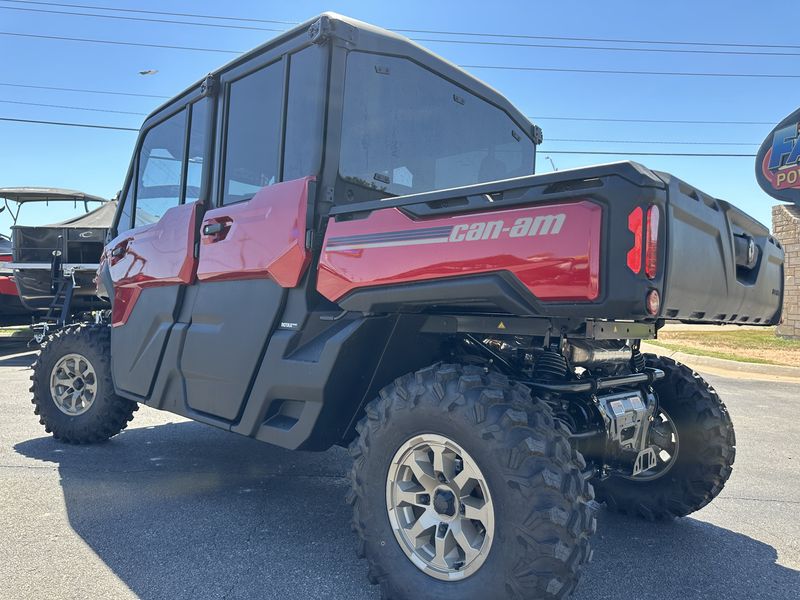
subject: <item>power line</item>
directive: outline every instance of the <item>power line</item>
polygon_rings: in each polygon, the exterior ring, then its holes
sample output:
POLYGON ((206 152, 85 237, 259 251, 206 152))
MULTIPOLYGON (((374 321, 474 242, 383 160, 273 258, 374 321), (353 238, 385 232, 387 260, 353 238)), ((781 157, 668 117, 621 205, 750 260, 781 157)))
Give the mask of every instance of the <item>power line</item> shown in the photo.
POLYGON ((798 52, 786 52, 764 51, 760 52, 748 50, 712 50, 665 48, 643 48, 562 44, 519 42, 481 41, 473 40, 453 40, 426 38, 410 38, 418 42, 426 42, 489 46, 512 47, 526 47, 583 50, 615 51, 622 52, 666 53, 685 54, 766 56, 800 56, 798 52))
POLYGON ((24 4, 31 4, 73 8, 96 9, 118 12, 161 15, 226 20, 248 22, 270 23, 275 24, 295 25, 299 22, 254 18, 252 17, 242 18, 218 15, 207 15, 192 13, 185 13, 158 11, 138 9, 131 9, 90 5, 62 3, 41 2, 30 0, 1 0, 5 2, 24 4))
POLYGON ((118 110, 112 109, 106 109, 82 107, 74 106, 51 104, 30 102, 7 100, 0 99, 0 103, 20 105, 44 107, 86 111, 93 112, 111 113, 120 114, 144 116, 148 113, 118 110))
POLYGON ((545 142, 569 142, 592 143, 610 143, 633 144, 675 145, 704 145, 727 146, 759 146, 759 143, 747 142, 714 142, 692 141, 658 140, 615 140, 593 139, 555 138, 545 138, 545 142))
MULTIPOLYGON (((800 49, 800 45, 729 42, 693 41, 661 39, 602 38, 592 37, 554 36, 524 34, 456 31, 420 29, 391 28, 397 32, 443 35, 451 35, 475 37, 495 37, 517 39, 572 41, 611 43, 676 45, 685 46, 725 47, 744 48, 779 48, 800 49)), ((29 0, 1 0, 8 3, 100 10, 112 12, 148 14, 167 16, 200 18, 243 22, 294 25, 300 24, 296 21, 287 21, 249 17, 236 17, 224 15, 213 15, 120 8, 114 7, 68 3, 60 3, 29 0)))
MULTIPOLYGON (((763 78, 795 79, 800 78, 800 74, 731 73, 701 72, 645 71, 558 68, 544 67, 533 67, 494 65, 461 65, 462 68, 471 69, 507 70, 525 72, 555 72, 629 75, 709 77, 763 78)), ((58 36, 9 32, 0 32, 0 35, 28 38, 125 46, 205 52, 233 54, 240 55, 245 51, 236 50, 183 46, 163 44, 153 44, 137 42, 128 42, 116 40, 104 40, 88 38, 77 38, 65 36, 58 36)))
POLYGON ((242 54, 242 51, 221 49, 182 46, 162 44, 155 44, 136 42, 127 42, 115 40, 102 40, 87 38, 79 38, 64 36, 58 36, 9 32, 0 32, 0 35, 29 38, 54 40, 113 45, 143 47, 163 49, 188 50, 188 51, 236 54, 242 54))
POLYGON ((723 77, 746 78, 800 78, 800 75, 788 74, 739 73, 695 72, 650 71, 611 70, 589 69, 578 69, 558 68, 491 65, 459 65, 465 69, 478 69, 524 71, 541 72, 559 72, 605 74, 630 75, 682 76, 697 77, 723 77))
POLYGON ((539 116, 540 117, 528 116, 527 118, 533 121, 552 120, 575 121, 606 122, 654 123, 677 124, 713 124, 736 125, 774 125, 774 122, 752 121, 718 120, 685 120, 663 119, 642 119, 620 118, 571 117, 539 116))
MULTIPOLYGON (((283 29, 251 26, 196 22, 142 17, 135 17, 116 15, 106 15, 102 14, 41 9, 0 6, 0 9, 7 10, 61 15, 90 17, 132 21, 171 24, 176 24, 217 28, 260 31, 282 32, 287 30, 283 29)), ((11 0, 2 0, 5 1, 13 1, 11 0)))
POLYGON ((33 89, 56 91, 61 91, 85 93, 112 95, 150 98, 161 99, 169 99, 171 96, 125 92, 106 90, 98 90, 74 88, 57 87, 14 83, 0 82, 0 86, 33 89))
MULTIPOLYGON (((601 155, 642 156, 698 157, 755 157, 755 154, 721 153, 697 153, 649 152, 605 151, 542 150, 540 151, 547 154, 601 155)), ((5 117, 0 117, 0 121, 58 126, 64 126, 97 129, 138 132, 140 129, 104 125, 56 121, 11 118, 5 117)))
MULTIPOLYGON (((684 124, 710 124, 733 125, 774 125, 774 122, 726 120, 688 120, 666 119, 642 119, 588 117, 528 116, 532 121, 555 120, 590 122, 622 122, 645 123, 684 124)), ((10 83, 6 82, 0 82, 0 86, 56 91, 61 91, 107 95, 114 95, 162 99, 168 99, 172 96, 125 92, 109 90, 84 89, 10 83)))
MULTIPOLYGON (((553 40, 562 41, 573 41, 607 43, 646 44, 654 44, 711 47, 776 48, 800 49, 800 45, 788 45, 753 43, 707 42, 664 40, 644 40, 624 38, 606 38, 586 37, 552 36, 500 33, 472 32, 446 31, 411 29, 392 29, 397 32, 412 33, 485 37, 495 37, 517 39, 553 40)), ((2 0, 6 1, 19 1, 17 0, 2 0)))
POLYGON ((26 119, 11 118, 5 117, 0 117, 0 121, 24 123, 29 124, 38 124, 86 128, 109 130, 128 131, 139 132, 138 128, 119 127, 115 126, 100 125, 79 123, 26 119))
MULTIPOLYGON (((788 52, 741 50, 718 50, 674 48, 638 48, 606 46, 593 46, 569 44, 491 41, 468 39, 455 40, 449 39, 418 38, 411 38, 418 42, 509 47, 524 47, 625 52, 664 53, 721 55, 774 56, 800 56, 799 52, 788 52)), ((286 30, 275 28, 202 22, 102 14, 96 13, 0 6, 1 10, 9 10, 60 15, 159 23, 230 29, 281 32, 286 30)))
MULTIPOLYGON (((651 145, 697 145, 720 146, 758 146, 758 143, 744 142, 683 141, 671 140, 638 140, 594 139, 570 138, 546 138, 546 142, 598 143, 646 144, 651 145)), ((93 108, 29 102, 6 100, 0 100, 0 103, 65 109, 72 110, 80 110, 94 112, 135 115, 140 116, 146 116, 147 113, 109 109, 93 108)))
MULTIPOLYGON (((651 145, 697 145, 720 146, 758 146, 758 143, 746 142, 723 142, 701 141, 657 140, 628 140, 606 139, 559 138, 547 138, 545 142, 599 143, 646 144, 651 145)), ((0 103, 65 109, 72 110, 80 110, 94 112, 135 115, 140 116, 146 116, 147 113, 109 109, 94 108, 18 101, 6 100, 0 100, 0 103)))
POLYGON ((726 158, 741 157, 755 158, 757 154, 720 153, 677 153, 655 152, 648 152, 606 151, 578 151, 556 150, 542 150, 539 151, 544 154, 562 154, 585 155, 608 155, 631 156, 657 156, 680 157, 722 157, 726 158))

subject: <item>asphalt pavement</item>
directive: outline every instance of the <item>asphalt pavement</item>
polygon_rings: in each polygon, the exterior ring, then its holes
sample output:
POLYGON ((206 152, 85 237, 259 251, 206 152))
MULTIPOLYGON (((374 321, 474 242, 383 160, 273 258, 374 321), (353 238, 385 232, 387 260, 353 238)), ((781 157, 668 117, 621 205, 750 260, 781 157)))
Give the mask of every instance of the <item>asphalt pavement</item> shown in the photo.
MULTIPOLYGON (((344 501, 349 460, 342 448, 322 453, 289 452, 147 408, 140 409, 129 429, 105 444, 73 447, 54 441, 38 424, 29 400, 29 357, 5 359, 0 356, 0 598, 104 599, 135 598, 174 600, 232 598, 362 600, 380 597, 366 579, 366 564, 355 557, 355 539, 350 530, 350 510, 344 501)), ((708 376, 730 408, 739 442, 733 476, 719 498, 693 516, 668 523, 652 524, 599 510, 593 562, 585 569, 575 600, 757 599, 800 600, 800 384, 747 381, 708 376)))

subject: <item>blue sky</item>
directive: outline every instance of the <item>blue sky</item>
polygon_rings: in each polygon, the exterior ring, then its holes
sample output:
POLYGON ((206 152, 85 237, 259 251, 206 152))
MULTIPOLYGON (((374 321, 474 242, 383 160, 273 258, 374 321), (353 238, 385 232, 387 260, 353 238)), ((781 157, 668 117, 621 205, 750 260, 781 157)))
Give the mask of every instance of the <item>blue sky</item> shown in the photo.
MULTIPOLYGON (((108 7, 301 21, 329 9, 389 28, 398 28, 579 37, 798 45, 769 51, 800 54, 800 45, 795 34, 800 8, 792 3, 762 2, 573 2, 377 2, 306 2, 208 1, 64 0, 69 3, 108 7)), ((525 114, 535 117, 564 117, 777 122, 800 104, 800 79, 655 76, 469 69, 509 97, 525 114)), ((104 45, 0 35, 0 83, 116 91, 171 96, 232 58, 232 54, 104 45), (143 69, 158 69, 151 77, 137 74, 143 69)), ((0 187, 23 185, 68 187, 110 198, 121 187, 136 133, 0 122, 0 187)), ((624 123, 534 119, 544 130, 545 142, 540 148, 537 172, 551 171, 548 155, 560 169, 626 158, 548 153, 557 150, 603 150, 671 152, 755 153, 771 125, 624 123), (641 140, 656 142, 715 142, 710 144, 622 143, 641 140), (618 140, 613 142, 557 142, 553 139, 618 140)), ((799 74, 797 56, 762 56, 494 46, 436 42, 420 42, 457 64, 620 70, 799 74)), ((105 11, 0 1, 0 32, 63 36, 241 50, 252 48, 278 33, 27 12, 8 8, 101 13, 105 11)), ((138 128, 144 116, 14 104, 24 102, 146 113, 162 102, 157 99, 0 86, 0 117, 78 122, 138 128)), ((631 157, 654 169, 666 170, 713 195, 731 201, 767 224, 773 202, 755 183, 753 158, 631 157)), ((53 222, 69 215, 73 207, 24 207, 25 223, 53 222)), ((0 232, 8 233, 9 217, 0 213, 0 232)), ((168 19, 172 17, 106 12, 105 14, 168 19)), ((623 45, 585 42, 596 47, 623 45)), ((574 43, 519 40, 525 43, 574 43)), ((446 36, 409 34, 429 38, 446 36)), ((715 46, 708 50, 732 50, 715 46)))

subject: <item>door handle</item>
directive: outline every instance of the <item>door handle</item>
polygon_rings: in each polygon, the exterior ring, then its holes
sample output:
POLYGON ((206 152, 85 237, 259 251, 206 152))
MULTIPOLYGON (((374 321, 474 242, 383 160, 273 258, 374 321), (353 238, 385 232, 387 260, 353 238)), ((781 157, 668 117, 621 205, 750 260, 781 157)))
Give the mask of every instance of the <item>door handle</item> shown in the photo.
POLYGON ((110 264, 113 265, 117 263, 126 255, 131 239, 126 239, 115 246, 111 249, 110 253, 110 264))
POLYGON ((225 238, 232 225, 232 220, 228 218, 220 218, 204 223, 202 227, 202 235, 207 238, 212 238, 205 243, 221 241, 225 238))
POLYGON ((210 223, 204 225, 202 232, 204 236, 210 236, 217 235, 223 231, 224 227, 222 222, 216 222, 210 223))

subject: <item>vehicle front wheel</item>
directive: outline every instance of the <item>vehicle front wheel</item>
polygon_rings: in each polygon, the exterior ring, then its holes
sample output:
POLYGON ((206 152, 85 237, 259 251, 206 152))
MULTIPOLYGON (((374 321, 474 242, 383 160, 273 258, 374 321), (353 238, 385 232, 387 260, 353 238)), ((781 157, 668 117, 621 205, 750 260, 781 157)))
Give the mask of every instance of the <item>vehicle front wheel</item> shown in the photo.
POLYGON ((120 397, 115 394, 111 373, 110 358, 110 332, 107 326, 74 326, 57 331, 44 342, 39 355, 33 365, 32 384, 34 411, 47 432, 62 441, 75 444, 101 442, 124 430, 138 408, 138 403, 120 397))
POLYGON ((360 554, 368 559, 370 581, 380 585, 383 597, 395 600, 434 598, 446 600, 565 598, 576 585, 582 565, 591 558, 589 539, 595 528, 592 487, 583 478, 584 459, 569 446, 568 433, 553 417, 546 403, 531 397, 528 389, 482 367, 439 364, 399 378, 368 405, 350 450, 355 462, 351 473, 354 528, 360 538, 360 554))

